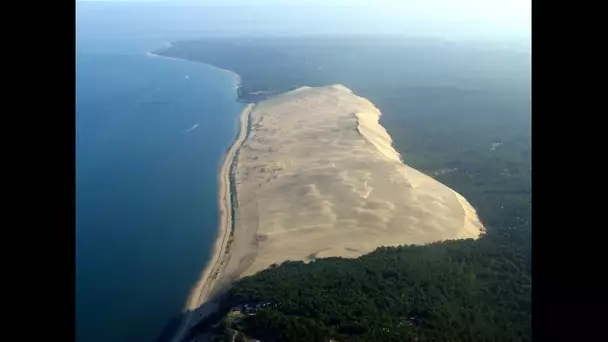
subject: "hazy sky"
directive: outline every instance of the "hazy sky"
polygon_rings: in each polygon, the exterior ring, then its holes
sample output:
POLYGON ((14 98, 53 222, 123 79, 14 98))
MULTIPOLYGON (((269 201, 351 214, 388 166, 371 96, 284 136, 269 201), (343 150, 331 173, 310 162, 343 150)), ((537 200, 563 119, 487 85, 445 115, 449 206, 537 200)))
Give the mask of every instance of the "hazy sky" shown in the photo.
MULTIPOLYGON (((195 5, 202 7, 193 12, 189 10, 181 20, 175 19, 181 26, 193 29, 226 30, 235 33, 270 33, 274 34, 287 33, 388 33, 431 36, 454 37, 509 38, 513 37, 529 39, 531 23, 531 0, 281 0, 134 0, 108 0, 113 3, 133 3, 137 4, 150 3, 166 5, 195 5)), ((163 20, 158 13, 152 14, 142 11, 142 16, 149 15, 155 20, 163 20)), ((94 2, 94 0, 79 0, 80 4, 94 2)), ((140 16, 139 21, 145 19, 140 16)))

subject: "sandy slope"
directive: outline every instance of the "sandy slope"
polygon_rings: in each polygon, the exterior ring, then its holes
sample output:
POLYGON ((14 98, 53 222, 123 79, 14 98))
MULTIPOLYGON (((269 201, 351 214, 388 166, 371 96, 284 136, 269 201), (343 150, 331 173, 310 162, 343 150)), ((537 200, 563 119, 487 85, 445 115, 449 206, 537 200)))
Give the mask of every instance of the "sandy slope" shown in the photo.
POLYGON ((404 164, 392 145, 392 139, 378 121, 381 113, 370 101, 355 95, 343 85, 316 88, 304 87, 260 102, 251 113, 251 132, 239 151, 235 177, 237 189, 236 225, 225 272, 219 284, 226 285, 240 277, 252 274, 273 264, 286 260, 310 260, 315 258, 333 256, 356 257, 372 251, 379 246, 391 246, 405 244, 422 244, 446 239, 477 238, 483 228, 474 210, 464 198, 443 184, 404 164))

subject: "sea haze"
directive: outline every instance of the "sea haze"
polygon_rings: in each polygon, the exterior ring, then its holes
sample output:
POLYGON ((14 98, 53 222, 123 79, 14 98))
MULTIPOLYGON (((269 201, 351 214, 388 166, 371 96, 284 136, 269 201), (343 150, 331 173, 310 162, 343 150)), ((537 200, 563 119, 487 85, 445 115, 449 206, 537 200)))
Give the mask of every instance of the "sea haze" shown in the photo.
POLYGON ((223 155, 236 135, 238 116, 244 104, 236 102, 236 80, 233 75, 204 64, 146 56, 146 52, 163 45, 161 37, 131 38, 94 38, 81 35, 77 37, 76 82, 76 340, 80 342, 111 341, 154 341, 169 319, 180 313, 192 287, 206 264, 217 229, 218 219, 218 171, 223 155))

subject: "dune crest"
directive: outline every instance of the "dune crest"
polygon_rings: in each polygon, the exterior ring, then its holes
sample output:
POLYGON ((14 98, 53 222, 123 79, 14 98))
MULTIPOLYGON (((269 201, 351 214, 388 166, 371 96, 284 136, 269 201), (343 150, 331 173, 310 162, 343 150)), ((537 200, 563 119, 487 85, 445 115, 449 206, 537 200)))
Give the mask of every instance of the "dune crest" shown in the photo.
POLYGON ((368 141, 375 146, 379 153, 380 153, 388 159, 398 162, 402 162, 399 154, 392 146, 392 140, 390 136, 386 131, 384 127, 379 124, 380 113, 377 109, 377 113, 369 111, 354 113, 358 121, 357 128, 362 137, 363 137, 368 141))

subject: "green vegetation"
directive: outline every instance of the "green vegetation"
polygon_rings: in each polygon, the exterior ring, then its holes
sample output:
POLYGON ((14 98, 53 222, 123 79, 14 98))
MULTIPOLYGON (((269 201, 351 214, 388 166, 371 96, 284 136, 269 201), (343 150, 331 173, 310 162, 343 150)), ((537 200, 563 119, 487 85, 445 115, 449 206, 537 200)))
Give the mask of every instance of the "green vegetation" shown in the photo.
POLYGON ((503 341, 530 340, 530 326, 531 312, 530 303, 531 281, 529 258, 529 239, 526 234, 515 236, 484 236, 479 242, 471 240, 394 248, 381 247, 374 252, 354 260, 335 258, 318 260, 309 264, 298 262, 288 262, 242 280, 232 291, 226 303, 231 306, 247 303, 272 303, 269 307, 261 309, 241 320, 231 324, 232 328, 264 341, 327 341, 331 338, 340 341, 503 341), (510 244, 515 238, 520 244, 514 249, 510 244))
MULTIPOLYGON (((229 315, 215 331, 220 333, 237 331, 253 338, 267 341, 421 341, 531 341, 531 286, 530 239, 526 228, 518 228, 498 230, 477 240, 449 241, 422 246, 380 247, 374 252, 356 259, 330 258, 317 260, 307 264, 300 262, 285 262, 242 280, 233 287, 224 301, 219 317, 236 308, 242 310, 246 304, 251 311, 235 320, 235 315, 229 315)), ((194 329, 193 333, 210 330, 208 324, 194 329)))
MULTIPOLYGON (((205 62, 237 72, 243 77, 239 96, 242 101, 254 101, 304 85, 315 86, 340 83, 373 102, 383 113, 381 123, 394 139, 394 144, 406 163, 430 175, 459 192, 474 206, 487 229, 487 235, 477 240, 449 241, 429 245, 379 249, 357 259, 329 258, 310 263, 288 262, 242 280, 231 289, 217 318, 240 305, 272 304, 240 319, 220 320, 219 332, 236 331, 267 341, 380 341, 510 341, 531 339, 531 218, 530 53, 468 43, 450 44, 441 41, 392 38, 309 37, 305 38, 256 38, 212 39, 177 43, 160 54, 205 62)), ((212 320, 208 320, 192 331, 208 330, 212 320)))

